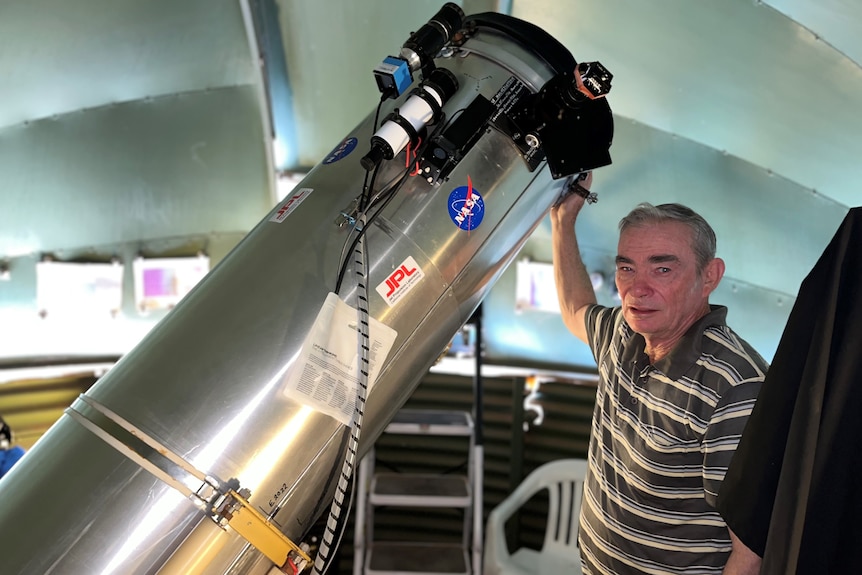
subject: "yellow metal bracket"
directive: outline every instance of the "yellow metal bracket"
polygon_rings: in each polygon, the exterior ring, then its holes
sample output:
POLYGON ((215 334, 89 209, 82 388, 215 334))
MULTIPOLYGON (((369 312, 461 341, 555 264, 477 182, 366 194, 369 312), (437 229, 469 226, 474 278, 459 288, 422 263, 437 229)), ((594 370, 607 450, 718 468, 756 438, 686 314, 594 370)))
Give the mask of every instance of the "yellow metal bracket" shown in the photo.
POLYGON ((220 507, 220 513, 230 527, 270 559, 276 565, 280 567, 285 565, 291 552, 295 553, 299 558, 307 563, 311 562, 309 555, 277 529, 274 525, 255 509, 251 505, 247 500, 234 490, 230 490, 226 495, 224 503, 220 507))

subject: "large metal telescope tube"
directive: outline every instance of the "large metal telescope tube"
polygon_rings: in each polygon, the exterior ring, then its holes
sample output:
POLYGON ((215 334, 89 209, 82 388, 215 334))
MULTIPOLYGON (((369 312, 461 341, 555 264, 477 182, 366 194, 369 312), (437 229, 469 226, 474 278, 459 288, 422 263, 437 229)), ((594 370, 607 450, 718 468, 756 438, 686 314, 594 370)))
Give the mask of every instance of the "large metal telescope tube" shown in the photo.
MULTIPOLYGON (((251 506, 294 542, 302 542, 317 517, 328 507, 343 454, 341 449, 348 427, 323 409, 342 391, 330 373, 318 374, 311 395, 289 385, 310 366, 302 347, 337 280, 345 244, 355 232, 335 223, 361 193, 366 173, 359 160, 375 130, 372 114, 355 128, 299 185, 295 193, 265 217, 223 261, 137 346, 66 411, 0 485, 0 570, 5 575, 264 574, 274 563, 231 528, 221 529, 193 502, 234 478, 251 506)), ((368 396, 360 452, 366 451, 463 323, 469 317, 561 193, 563 179, 554 179, 540 154, 543 124, 530 140, 514 126, 529 125, 530 113, 513 114, 562 72, 556 64, 560 48, 515 20, 477 19, 434 62, 454 74, 460 88, 444 105, 446 124, 459 127, 426 151, 435 156, 418 175, 408 176, 392 200, 365 231, 370 318, 397 334, 368 396), (459 116, 479 125, 464 138, 459 116)), ((405 155, 381 164, 376 180, 381 186, 404 175, 405 155)), ((349 266, 339 296, 355 307, 355 281, 349 266)), ((597 113, 610 122, 609 108, 597 113)))

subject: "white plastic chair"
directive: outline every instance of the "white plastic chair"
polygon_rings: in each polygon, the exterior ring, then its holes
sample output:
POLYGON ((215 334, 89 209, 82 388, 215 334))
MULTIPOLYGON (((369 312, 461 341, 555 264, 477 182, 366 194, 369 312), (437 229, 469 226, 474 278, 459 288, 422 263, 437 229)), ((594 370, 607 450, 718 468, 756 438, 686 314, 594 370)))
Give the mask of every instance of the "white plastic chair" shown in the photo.
POLYGON ((584 459, 563 459, 544 464, 528 475, 516 489, 490 513, 486 528, 486 536, 483 575, 556 575, 567 574, 580 575, 582 571, 577 541, 578 520, 587 465, 584 459), (544 543, 541 551, 522 548, 510 554, 507 547, 504 527, 507 520, 525 503, 542 489, 547 489, 549 497, 548 518, 544 543))

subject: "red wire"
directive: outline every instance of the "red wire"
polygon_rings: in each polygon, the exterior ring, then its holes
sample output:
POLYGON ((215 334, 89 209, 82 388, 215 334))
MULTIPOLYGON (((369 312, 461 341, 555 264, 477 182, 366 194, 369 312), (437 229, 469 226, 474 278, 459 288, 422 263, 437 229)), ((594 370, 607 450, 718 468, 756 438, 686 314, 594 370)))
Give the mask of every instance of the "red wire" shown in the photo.
MULTIPOLYGON (((418 161, 416 161, 415 166, 413 170, 409 175, 414 176, 420 174, 420 167, 418 161)), ((418 149, 422 142, 421 137, 417 139, 416 149, 418 149)), ((410 147, 408 143, 408 161, 406 167, 409 167, 410 163, 409 156, 409 151, 410 147)))

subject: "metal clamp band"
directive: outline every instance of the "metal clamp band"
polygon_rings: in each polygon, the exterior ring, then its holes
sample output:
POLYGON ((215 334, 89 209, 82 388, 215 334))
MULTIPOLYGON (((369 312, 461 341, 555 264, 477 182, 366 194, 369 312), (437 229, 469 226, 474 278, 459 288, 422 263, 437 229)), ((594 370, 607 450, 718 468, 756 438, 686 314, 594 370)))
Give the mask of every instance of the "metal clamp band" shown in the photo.
POLYGON ((247 499, 250 494, 247 489, 240 489, 239 482, 235 479, 223 482, 202 472, 158 441, 106 406, 87 396, 82 394, 77 402, 65 410, 70 417, 98 437, 160 480, 188 498, 222 528, 228 525, 278 566, 284 566, 292 553, 298 558, 293 564, 312 561, 306 552, 282 533, 264 516, 251 506, 247 499), (195 490, 186 483, 191 483, 188 477, 181 479, 177 470, 202 482, 195 490), (146 446, 155 452, 146 457, 139 452, 146 446))

